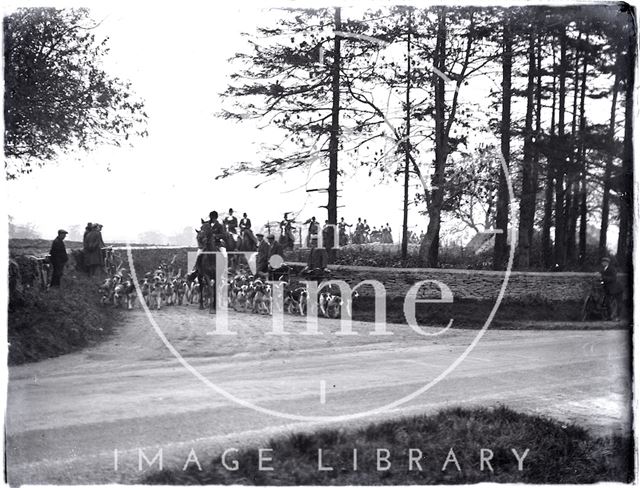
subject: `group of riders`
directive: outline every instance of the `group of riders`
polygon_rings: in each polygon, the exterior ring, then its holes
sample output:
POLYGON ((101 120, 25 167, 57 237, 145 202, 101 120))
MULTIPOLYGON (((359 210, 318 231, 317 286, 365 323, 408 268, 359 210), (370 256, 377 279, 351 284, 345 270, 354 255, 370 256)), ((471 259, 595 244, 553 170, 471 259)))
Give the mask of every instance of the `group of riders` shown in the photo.
MULTIPOLYGON (((347 224, 343 216, 337 224, 339 239, 339 245, 343 246, 350 243, 357 244, 362 244, 374 242, 393 244, 393 240, 391 228, 388 223, 384 226, 371 228, 366 219, 358 218, 354 231, 350 236, 346 228, 351 228, 355 224, 347 224)), ((318 235, 319 229, 319 222, 317 222, 315 217, 310 217, 312 218, 302 223, 308 226, 307 243, 307 247, 311 247, 310 242, 313 237, 318 235)), ((327 219, 322 229, 323 242, 327 242, 332 230, 327 219)))
MULTIPOLYGON (((240 220, 234 215, 234 211, 231 207, 226 217, 220 222, 218 213, 214 211, 210 213, 208 222, 216 239, 228 250, 256 251, 259 245, 258 234, 254 234, 251 225, 251 220, 245 212, 240 220), (212 218, 214 212, 216 217, 212 218)), ((380 228, 370 226, 365 219, 359 218, 355 224, 348 224, 342 217, 336 226, 338 230, 338 245, 343 246, 349 244, 364 244, 374 242, 389 244, 393 243, 391 228, 388 223, 380 228), (353 234, 348 230, 355 225, 353 234)), ((314 216, 300 224, 307 226, 306 247, 311 247, 311 241, 322 233, 322 240, 328 248, 334 240, 333 235, 333 228, 326 219, 322 228, 314 216)), ((279 244, 284 249, 293 249, 296 239, 296 220, 288 216, 290 212, 286 212, 278 225, 280 229, 279 244)))
MULTIPOLYGON (((251 220, 245 212, 240 220, 234 215, 234 209, 229 209, 227 216, 220 221, 217 211, 211 211, 209 221, 202 221, 202 225, 207 224, 204 237, 211 237, 216 243, 216 247, 223 247, 227 250, 250 251, 257 251, 260 244, 259 237, 266 237, 260 233, 253 233, 251 220)), ((350 243, 361 244, 375 242, 393 244, 392 230, 388 223, 380 228, 375 227, 371 228, 366 219, 358 218, 357 223, 353 224, 346 223, 343 216, 337 224, 338 234, 338 243, 341 247, 350 243), (350 233, 348 229, 355 226, 354 232, 350 233)), ((322 229, 315 216, 301 223, 307 227, 306 247, 312 247, 312 241, 322 235, 322 241, 328 248, 333 245, 333 228, 326 219, 322 229)), ((286 212, 279 224, 280 235, 277 242, 282 250, 293 249, 296 241, 296 221, 286 212)), ((269 232, 267 236, 268 241, 275 241, 275 237, 269 232)))

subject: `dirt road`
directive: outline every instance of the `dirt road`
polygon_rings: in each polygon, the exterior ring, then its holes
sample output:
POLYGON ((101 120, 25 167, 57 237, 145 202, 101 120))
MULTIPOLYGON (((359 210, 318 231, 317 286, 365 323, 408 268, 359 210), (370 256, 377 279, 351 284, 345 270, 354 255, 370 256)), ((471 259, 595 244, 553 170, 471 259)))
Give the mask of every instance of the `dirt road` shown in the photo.
MULTIPOLYGON (((261 413, 237 404, 212 391, 176 360, 152 329, 143 311, 131 311, 113 339, 86 351, 10 369, 7 427, 8 474, 11 483, 132 483, 150 470, 139 471, 139 448, 151 460, 161 447, 164 467, 183 466, 192 448, 201 462, 224 449, 258 443, 283 432, 317 429, 329 423, 296 421, 261 413)), ((230 327, 237 336, 211 336, 214 317, 190 306, 153 312, 158 324, 174 346, 204 378, 239 398, 279 412, 310 416, 345 415, 377 408, 410 394, 438 376, 466 349, 476 335, 475 331, 455 329, 433 338, 421 337, 404 325, 388 326, 393 335, 372 336, 373 324, 355 323, 353 329, 358 335, 338 336, 339 321, 321 320, 318 336, 304 336, 305 318, 287 316, 285 336, 269 335, 271 318, 231 312, 230 327)), ((448 377, 420 396, 385 413, 340 423, 351 427, 378 419, 437 410, 446 406, 503 404, 522 411, 538 413, 587 426, 600 434, 629 431, 630 348, 628 331, 489 331, 470 354, 448 377)))

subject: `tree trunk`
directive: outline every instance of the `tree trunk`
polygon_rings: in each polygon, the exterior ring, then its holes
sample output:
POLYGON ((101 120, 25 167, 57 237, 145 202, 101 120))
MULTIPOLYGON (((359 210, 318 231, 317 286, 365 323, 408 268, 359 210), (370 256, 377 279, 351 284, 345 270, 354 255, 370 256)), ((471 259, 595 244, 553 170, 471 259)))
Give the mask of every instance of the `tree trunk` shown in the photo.
MULTIPOLYGON (((508 8, 504 12, 503 27, 503 50, 502 61, 503 65, 502 76, 502 109, 501 132, 501 151, 508 170, 510 159, 511 111, 511 83, 512 61, 512 38, 509 13, 508 8)), ((509 195, 507 183, 507 175, 501 164, 496 211, 496 228, 503 231, 495 235, 494 254, 494 260, 493 265, 494 269, 503 269, 507 258, 507 239, 509 219, 509 195)))
POLYGON ((409 7, 408 12, 407 47, 406 88, 406 128, 404 145, 405 153, 404 184, 403 217, 402 242, 401 247, 401 258, 403 263, 406 263, 408 250, 408 217, 409 195, 409 172, 411 161, 410 137, 411 117, 410 87, 411 83, 411 40, 412 18, 412 12, 409 7))
MULTIPOLYGON (((551 241, 550 233, 552 221, 554 198, 554 170, 555 158, 547 157, 545 191, 545 197, 542 236, 542 257, 545 268, 549 269, 553 263, 553 249, 551 241)), ((557 98, 556 83, 556 65, 555 42, 552 47, 553 66, 552 111, 550 131, 550 140, 553 144, 555 140, 556 114, 556 102, 557 98)))
MULTIPOLYGON (((587 218, 587 174, 586 151, 586 123, 585 104, 587 80, 587 75, 588 61, 586 51, 583 58, 583 68, 581 81, 580 108, 580 142, 579 163, 580 177, 579 200, 579 216, 580 222, 578 252, 578 261, 580 265, 584 264, 586 256, 587 218)), ((589 34, 586 38, 587 45, 589 41, 589 34)))
POLYGON ((538 25, 537 32, 537 66, 536 71, 537 75, 536 92, 536 122, 534 142, 534 151, 532 173, 531 178, 533 187, 535 191, 533 205, 533 209, 532 224, 529 229, 529 242, 533 245, 535 219, 537 198, 539 166, 540 152, 538 142, 540 140, 542 119, 541 115, 542 111, 542 45, 540 28, 538 25))
MULTIPOLYGON (((567 258, 567 262, 572 264, 576 262, 576 234, 579 203, 579 195, 577 162, 578 156, 575 150, 579 145, 577 142, 577 128, 579 119, 578 102, 580 91, 579 87, 580 77, 579 69, 580 65, 580 51, 578 46, 576 46, 575 53, 573 77, 573 98, 571 132, 571 148, 568 154, 569 162, 566 178, 566 186, 565 217, 567 232, 566 252, 567 258)), ((578 42, 580 42, 582 35, 582 31, 580 31, 578 37, 578 42)))
POLYGON ((607 253, 607 236, 609 220, 610 206, 611 179, 613 170, 613 162, 615 155, 615 135, 616 113, 618 94, 618 88, 620 80, 620 75, 619 56, 617 56, 615 66, 615 74, 614 83, 612 89, 612 100, 608 132, 608 141, 610 145, 610 150, 607 155, 604 174, 601 227, 599 238, 599 253, 601 257, 607 253))
POLYGON ((632 183, 633 165, 633 96, 635 73, 634 73, 636 50, 636 34, 630 36, 630 41, 627 49, 629 54, 626 61, 627 75, 625 94, 625 129, 622 164, 619 232, 617 250, 617 259, 620 265, 627 267, 631 267, 632 232, 632 219, 633 187, 632 183))
MULTIPOLYGON (((341 43, 340 36, 336 35, 334 39, 333 61, 332 72, 332 111, 329 150, 329 176, 328 199, 327 207, 329 224, 337 225, 337 192, 339 138, 340 126, 339 118, 340 112, 340 76, 341 54, 341 43)), ((342 30, 341 23, 341 8, 336 6, 334 16, 334 28, 337 32, 342 30)), ((332 243, 332 248, 329 256, 332 261, 335 257, 335 250, 332 243)), ((334 243, 333 234, 336 231, 334 226, 330 238, 330 242, 334 243)))
MULTIPOLYGON (((437 267, 438 263, 440 223, 442 209, 444 198, 444 172, 448 149, 445 119, 445 87, 444 80, 434 72, 433 76, 435 124, 434 170, 432 178, 431 204, 428 210, 429 220, 426 234, 420 249, 421 260, 429 267, 437 267)), ((442 7, 438 7, 438 23, 436 41, 436 47, 434 51, 434 65, 441 72, 445 73, 446 39, 446 10, 442 7)))
POLYGON ((558 99, 559 107, 557 130, 557 142, 555 145, 554 166, 555 184, 555 222, 554 255, 554 265, 558 268, 563 269, 566 262, 566 225, 564 207, 565 199, 564 176, 564 170, 566 166, 566 143, 564 129, 566 94, 567 49, 566 26, 563 26, 560 35, 560 58, 559 91, 558 99))
POLYGON ((535 212, 536 187, 538 183, 533 180, 533 157, 533 121, 535 74, 536 67, 535 56, 535 33, 529 32, 529 46, 528 50, 529 66, 527 89, 527 103, 525 116, 524 137, 522 168, 522 185, 518 240, 518 267, 522 269, 528 268, 530 264, 530 249, 531 245, 530 238, 532 231, 535 212))

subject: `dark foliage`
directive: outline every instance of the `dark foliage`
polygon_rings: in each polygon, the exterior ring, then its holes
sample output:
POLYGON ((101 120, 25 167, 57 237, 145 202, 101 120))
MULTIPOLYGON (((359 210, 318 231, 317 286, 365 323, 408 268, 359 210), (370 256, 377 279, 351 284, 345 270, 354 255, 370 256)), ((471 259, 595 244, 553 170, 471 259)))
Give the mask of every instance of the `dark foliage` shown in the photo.
POLYGON ((633 454, 632 439, 624 437, 595 438, 582 428, 541 417, 523 414, 504 407, 470 409, 452 408, 433 415, 426 415, 384 422, 356 430, 343 428, 323 430, 313 434, 299 433, 273 439, 265 446, 273 450, 273 471, 258 471, 258 454, 255 448, 241 450, 238 454, 239 471, 228 471, 222 465, 219 457, 204 465, 201 472, 193 464, 186 470, 164 471, 147 476, 143 482, 158 484, 335 485, 469 484, 482 482, 513 483, 593 483, 601 481, 629 482, 633 477, 633 454), (425 454, 421 464, 424 471, 408 470, 408 450, 417 447, 425 454), (479 469, 479 453, 482 448, 493 450, 492 471, 479 469), (389 470, 376 470, 376 449, 389 449, 389 470), (454 463, 449 463, 446 470, 441 469, 452 447, 461 470, 456 470, 454 463), (515 447, 520 456, 528 447, 529 451, 520 472, 512 451, 515 447), (323 464, 333 466, 333 471, 318 471, 318 449, 323 449, 323 464), (353 449, 358 449, 358 470, 354 471, 352 465, 353 449))
POLYGON ((132 96, 130 83, 109 76, 102 68, 101 61, 108 51, 106 39, 98 41, 93 30, 96 26, 85 9, 23 8, 5 17, 3 22, 4 44, 4 77, 5 83, 4 106, 5 136, 5 165, 9 179, 30 172, 34 166, 53 159, 61 152, 72 148, 89 149, 99 143, 119 145, 133 135, 146 136, 143 103, 132 96))
POLYGON ((64 275, 61 288, 54 288, 44 291, 37 286, 25 287, 18 302, 11 304, 11 310, 8 314, 8 339, 9 343, 8 364, 12 365, 41 360, 65 354, 96 343, 110 335, 118 319, 116 310, 110 307, 104 307, 100 305, 97 280, 78 275, 73 277, 64 275))

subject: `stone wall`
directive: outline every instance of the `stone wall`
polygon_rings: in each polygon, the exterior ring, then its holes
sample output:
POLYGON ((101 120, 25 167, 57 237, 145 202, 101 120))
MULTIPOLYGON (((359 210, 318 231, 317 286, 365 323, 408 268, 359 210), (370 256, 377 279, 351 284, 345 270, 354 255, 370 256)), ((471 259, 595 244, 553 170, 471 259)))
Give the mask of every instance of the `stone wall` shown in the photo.
MULTIPOLYGON (((422 280, 436 280, 448 286, 451 290, 455 299, 495 300, 500 292, 506 273, 501 271, 417 268, 397 269, 393 268, 360 267, 337 265, 330 267, 333 278, 346 281, 352 287, 365 280, 377 280, 384 284, 388 297, 404 297, 412 285, 422 280)), ((562 301, 583 299, 594 282, 599 282, 599 273, 560 272, 555 273, 514 271, 510 273, 503 300, 512 301, 562 301)), ((417 298, 436 298, 440 296, 438 286, 429 284, 422 286, 417 298)), ((357 290, 363 296, 373 296, 373 287, 364 285, 357 290)), ((626 275, 620 275, 619 280, 627 291, 626 275)), ((295 269, 303 268, 303 263, 292 263, 295 269)))
MULTIPOLYGON (((333 278, 343 280, 353 287, 365 280, 376 280, 384 284, 388 297, 405 297, 408 290, 417 282, 423 280, 436 280, 448 286, 451 290, 455 299, 495 300, 499 293, 505 277, 505 271, 418 268, 388 268, 330 265, 333 278)), ((594 282, 599 282, 599 273, 557 272, 534 272, 512 271, 505 290, 504 301, 534 301, 538 302, 582 300, 594 282)), ((187 266, 186 253, 196 248, 170 248, 165 246, 154 249, 134 249, 133 255, 137 271, 141 273, 155 269, 161 260, 170 261, 173 255, 177 254, 178 267, 184 270, 187 266)), ((437 285, 428 284, 421 288, 418 298, 436 298, 441 295, 437 285)), ((372 286, 362 286, 357 291, 364 296, 373 296, 372 286)), ((625 296, 628 297, 628 284, 627 275, 619 274, 619 280, 625 290, 625 296)), ((304 263, 294 262, 289 264, 298 271, 304 267, 304 263)))

